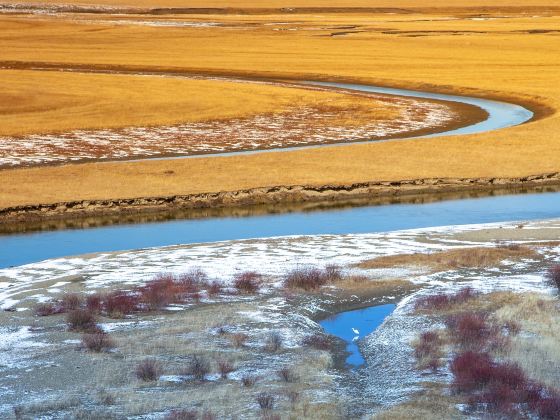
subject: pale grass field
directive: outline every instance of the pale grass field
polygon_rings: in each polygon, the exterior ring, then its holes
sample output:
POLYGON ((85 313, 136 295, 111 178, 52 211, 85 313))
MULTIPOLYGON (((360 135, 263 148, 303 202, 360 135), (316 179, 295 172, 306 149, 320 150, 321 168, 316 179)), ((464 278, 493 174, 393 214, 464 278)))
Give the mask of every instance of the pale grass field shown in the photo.
MULTIPOLYGON (((218 21, 239 26, 201 28, 75 23, 72 17, 59 18, 11 16, 1 18, 3 47, 0 56, 2 61, 44 62, 105 68, 110 67, 294 79, 323 78, 460 93, 510 100, 533 107, 542 119, 520 126, 495 132, 462 137, 438 138, 415 141, 360 145, 234 157, 128 163, 71 165, 62 167, 3 171, 2 178, 5 182, 0 188, 0 206, 88 199, 169 195, 236 190, 267 186, 345 184, 368 181, 430 178, 516 177, 560 171, 560 119, 555 111, 560 104, 560 36, 552 30, 560 25, 560 14, 553 7, 535 8, 540 3, 520 0, 508 5, 525 7, 504 13, 490 7, 485 11, 497 20, 474 20, 459 8, 477 5, 455 0, 450 6, 433 14, 301 14, 290 16, 274 14, 264 16, 182 15, 176 19, 218 21), (297 20, 292 30, 281 30, 284 25, 263 25, 297 20), (339 36, 331 36, 333 31, 363 31, 339 36), (358 26, 352 30, 338 29, 332 26, 358 26)), ((506 2, 492 1, 488 5, 505 6, 506 2)))

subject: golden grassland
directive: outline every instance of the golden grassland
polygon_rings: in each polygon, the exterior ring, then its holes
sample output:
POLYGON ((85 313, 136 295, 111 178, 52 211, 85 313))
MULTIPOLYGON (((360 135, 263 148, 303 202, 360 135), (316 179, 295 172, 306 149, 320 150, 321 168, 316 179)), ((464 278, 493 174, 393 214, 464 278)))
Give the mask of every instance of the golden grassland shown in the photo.
MULTIPOLYGON (((555 111, 560 104, 560 34, 554 30, 560 26, 560 13, 533 7, 540 3, 519 0, 516 5, 525 6, 521 12, 504 14, 489 7, 483 10, 496 20, 473 20, 470 15, 448 8, 445 14, 400 14, 346 13, 250 16, 216 15, 177 15, 172 19, 203 20, 225 23, 223 27, 201 28, 116 25, 101 22, 106 16, 88 17, 88 24, 71 21, 77 17, 53 18, 14 16, 0 18, 1 62, 34 62, 73 66, 156 70, 306 80, 310 79, 343 80, 501 98, 532 106, 540 119, 518 127, 477 135, 440 138, 228 157, 127 163, 91 164, 1 171, 0 206, 91 199, 169 195, 236 190, 277 185, 304 185, 347 184, 364 181, 433 178, 516 177, 560 171, 560 119, 555 111)), ((505 2, 489 1, 487 6, 503 6, 505 2)), ((473 5, 454 0, 452 6, 473 5)))
POLYGON ((160 125, 211 120, 220 120, 272 113, 278 113, 304 106, 326 108, 332 112, 350 108, 356 115, 355 121, 342 121, 348 125, 365 120, 390 119, 399 115, 396 109, 390 109, 383 102, 357 96, 349 97, 342 94, 291 88, 261 84, 257 85, 242 83, 143 76, 3 70, 0 74, 0 134, 9 136, 27 134, 61 132, 74 129, 94 129, 160 125))
POLYGON ((519 7, 534 6, 549 7, 550 3, 543 0, 474 0, 467 3, 463 0, 453 0, 445 2, 445 6, 442 7, 441 1, 435 0, 428 0, 420 2, 416 0, 377 0, 373 3, 367 0, 338 0, 334 1, 320 0, 268 0, 264 1, 254 0, 175 0, 57 0, 45 2, 38 2, 34 0, 21 0, 19 4, 40 4, 93 5, 143 7, 203 8, 245 8, 249 9, 262 8, 300 8, 304 7, 333 8, 408 8, 413 9, 461 7, 519 7))
POLYGON ((430 253, 399 254, 379 257, 361 262, 357 266, 364 269, 379 269, 403 266, 408 266, 429 267, 433 272, 469 267, 483 268, 496 265, 505 260, 513 260, 525 258, 535 258, 539 256, 538 252, 530 247, 522 246, 498 246, 493 248, 485 247, 475 247, 454 249, 430 253))

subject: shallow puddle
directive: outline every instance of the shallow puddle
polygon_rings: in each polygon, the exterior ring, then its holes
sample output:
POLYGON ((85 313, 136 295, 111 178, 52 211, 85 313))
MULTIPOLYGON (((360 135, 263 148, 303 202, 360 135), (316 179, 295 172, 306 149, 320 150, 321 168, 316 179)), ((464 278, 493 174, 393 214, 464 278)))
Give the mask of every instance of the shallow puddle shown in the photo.
POLYGON ((342 339, 347 343, 346 349, 350 353, 345 362, 352 367, 359 367, 365 363, 358 346, 358 341, 373 332, 395 308, 395 304, 385 304, 339 313, 319 322, 326 332, 342 339))

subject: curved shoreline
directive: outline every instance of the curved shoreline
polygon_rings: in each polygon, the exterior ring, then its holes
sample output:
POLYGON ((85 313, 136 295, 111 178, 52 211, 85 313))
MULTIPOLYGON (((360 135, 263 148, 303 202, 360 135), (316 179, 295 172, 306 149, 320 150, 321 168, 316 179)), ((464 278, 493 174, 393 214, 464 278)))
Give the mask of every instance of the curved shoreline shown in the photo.
MULTIPOLYGON (((365 138, 358 138, 315 141, 302 141, 298 144, 270 145, 259 145, 253 148, 241 147, 228 148, 224 151, 206 150, 197 150, 191 153, 186 146, 185 152, 169 152, 107 157, 82 157, 75 159, 70 156, 43 162, 26 162, 1 165, 0 170, 59 166, 69 164, 75 165, 89 163, 131 162, 155 160, 184 159, 231 156, 271 152, 279 152, 356 144, 377 143, 389 141, 415 139, 459 134, 469 127, 476 127, 491 119, 491 113, 484 107, 484 103, 499 102, 491 100, 403 89, 361 84, 315 81, 303 81, 299 80, 287 81, 274 78, 241 78, 233 75, 227 76, 215 76, 206 74, 147 70, 103 69, 96 66, 87 67, 79 66, 60 66, 53 64, 24 63, 24 65, 0 62, 0 69, 35 71, 51 71, 77 73, 128 76, 147 76, 225 81, 235 83, 246 83, 265 84, 294 89, 309 89, 350 95, 378 97, 382 100, 400 100, 417 101, 423 104, 441 105, 447 108, 452 116, 448 121, 428 124, 423 127, 410 128, 406 131, 365 138)), ((28 136, 42 135, 56 137, 57 133, 35 133, 28 136)), ((94 135, 100 129, 75 129, 79 131, 90 131, 94 135)), ((503 102, 504 106, 524 108, 519 105, 503 102)), ((133 126, 112 129, 117 133, 133 126)), ((26 135, 12 137, 25 141, 26 135)), ((530 110, 525 109, 532 119, 534 113, 530 110)), ((152 126, 157 130, 159 126, 152 126)))

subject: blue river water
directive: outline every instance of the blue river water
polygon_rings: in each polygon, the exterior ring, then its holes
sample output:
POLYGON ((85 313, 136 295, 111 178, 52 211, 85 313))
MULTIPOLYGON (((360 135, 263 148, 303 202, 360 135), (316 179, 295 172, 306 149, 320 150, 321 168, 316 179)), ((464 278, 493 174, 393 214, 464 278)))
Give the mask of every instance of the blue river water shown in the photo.
POLYGON ((242 217, 223 217, 109 226, 85 229, 74 229, 17 234, 0 236, 0 268, 25 264, 50 258, 89 253, 219 241, 293 235, 343 234, 383 232, 406 229, 438 226, 555 218, 560 217, 560 192, 505 195, 442 201, 423 204, 393 204, 307 212, 300 212, 242 217))
POLYGON ((339 337, 347 343, 346 349, 349 354, 346 359, 346 363, 353 367, 359 367, 365 363, 358 346, 358 341, 374 331, 394 309, 396 305, 392 304, 385 304, 354 310, 339 313, 319 322, 326 333, 339 337))

